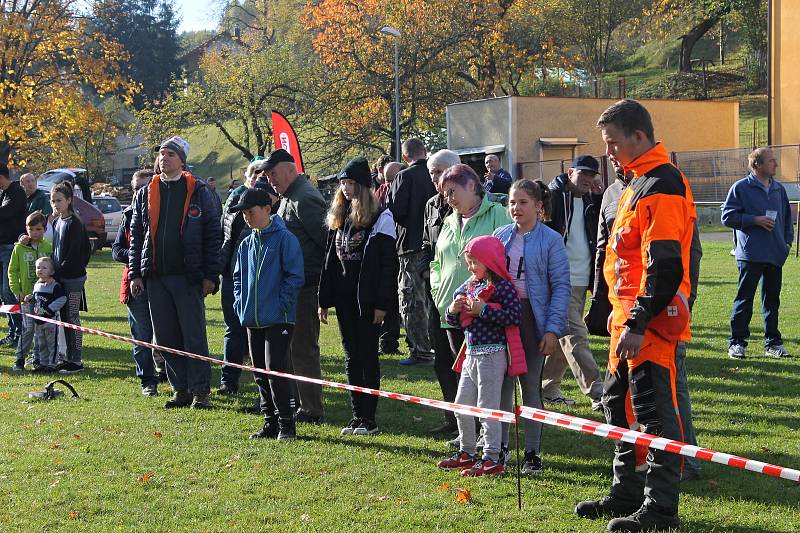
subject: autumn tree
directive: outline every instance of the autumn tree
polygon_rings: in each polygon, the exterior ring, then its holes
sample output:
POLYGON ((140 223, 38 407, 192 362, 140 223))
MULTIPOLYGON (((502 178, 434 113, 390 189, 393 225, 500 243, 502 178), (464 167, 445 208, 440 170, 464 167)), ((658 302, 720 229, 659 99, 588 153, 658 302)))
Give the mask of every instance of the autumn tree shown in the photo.
POLYGON ((125 52, 116 42, 101 35, 89 35, 86 20, 75 15, 76 2, 69 0, 0 0, 0 115, 0 164, 14 163, 21 166, 48 147, 78 132, 96 126, 84 112, 87 106, 93 106, 92 95, 109 93, 122 90, 124 98, 129 99, 134 86, 118 72, 120 63, 127 59, 125 52))

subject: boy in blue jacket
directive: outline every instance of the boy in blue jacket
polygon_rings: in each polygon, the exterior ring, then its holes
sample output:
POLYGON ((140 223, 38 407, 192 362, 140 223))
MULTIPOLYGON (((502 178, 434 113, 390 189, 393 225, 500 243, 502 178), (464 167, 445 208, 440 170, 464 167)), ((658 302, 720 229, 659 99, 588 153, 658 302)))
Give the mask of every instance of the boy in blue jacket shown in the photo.
MULTIPOLYGON (((290 372, 289 349, 294 327, 298 293, 304 282, 304 268, 303 257, 298 240, 287 228, 280 216, 272 215, 271 200, 266 190, 253 187, 242 194, 237 204, 228 208, 231 213, 242 211, 245 221, 253 231, 241 243, 238 249, 238 260, 233 275, 234 307, 242 326, 247 329, 250 352, 254 367, 283 372, 290 372)), ((288 379, 255 373, 255 381, 259 389, 261 412, 266 416, 263 428, 249 437, 252 439, 263 438, 292 439, 296 437, 293 413, 291 406, 291 388, 288 379)))

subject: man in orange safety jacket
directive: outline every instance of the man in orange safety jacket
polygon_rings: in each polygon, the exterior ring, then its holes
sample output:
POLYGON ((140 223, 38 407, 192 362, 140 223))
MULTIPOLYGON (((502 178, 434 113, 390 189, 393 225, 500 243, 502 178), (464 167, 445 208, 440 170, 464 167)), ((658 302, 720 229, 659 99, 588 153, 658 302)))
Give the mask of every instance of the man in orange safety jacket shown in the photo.
MULTIPOLYGON (((696 216, 691 189, 683 174, 671 163, 663 146, 655 141, 651 116, 639 102, 626 99, 615 103, 602 114, 597 122, 609 155, 613 155, 635 177, 620 198, 616 218, 608 240, 603 273, 608 286, 612 312, 609 318, 610 346, 608 370, 603 389, 603 405, 608 424, 629 427, 625 404, 645 432, 669 439, 682 440, 683 434, 676 398, 676 351, 679 341, 689 341, 690 250, 696 216)), ((644 477, 636 472, 634 445, 618 441, 613 462, 614 479, 609 495, 599 500, 585 501, 577 504, 576 513, 584 517, 615 516, 608 525, 609 531, 647 531, 678 526, 678 502, 681 455, 652 449, 647 457, 647 470, 644 477)))

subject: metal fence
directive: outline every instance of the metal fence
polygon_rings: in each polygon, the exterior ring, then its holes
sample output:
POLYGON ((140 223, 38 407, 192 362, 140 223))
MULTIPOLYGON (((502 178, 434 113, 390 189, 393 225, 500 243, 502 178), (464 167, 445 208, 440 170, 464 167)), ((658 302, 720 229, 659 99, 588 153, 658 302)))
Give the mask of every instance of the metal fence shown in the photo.
MULTIPOLYGON (((749 173, 748 162, 749 148, 738 148, 722 150, 671 152, 670 157, 673 163, 677 165, 685 175, 692 189, 696 202, 723 202, 732 184, 749 173)), ((778 162, 777 180, 790 185, 790 197, 795 197, 795 192, 800 193, 800 145, 771 146, 778 162)), ((518 162, 521 177, 532 179, 543 179, 546 184, 559 174, 566 172, 571 164, 571 160, 550 160, 538 162, 518 162)), ((614 179, 614 170, 606 156, 599 156, 603 189, 614 179)))

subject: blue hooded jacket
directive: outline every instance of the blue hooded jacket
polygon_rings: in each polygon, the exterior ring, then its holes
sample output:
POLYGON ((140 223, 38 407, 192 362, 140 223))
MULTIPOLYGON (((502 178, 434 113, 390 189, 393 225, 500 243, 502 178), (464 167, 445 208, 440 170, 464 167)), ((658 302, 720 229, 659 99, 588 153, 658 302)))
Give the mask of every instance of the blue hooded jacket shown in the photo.
POLYGON ((736 230, 736 245, 735 256, 738 261, 769 263, 779 267, 783 265, 789 253, 794 237, 794 231, 788 196, 784 187, 772 178, 768 191, 754 175, 751 174, 733 184, 722 207, 721 221, 724 225, 736 230), (754 216, 765 216, 767 209, 777 213, 773 230, 769 231, 753 223, 754 216))
POLYGON ((282 219, 277 215, 272 215, 270 225, 262 230, 253 230, 241 243, 238 249, 238 259, 233 275, 234 308, 243 327, 254 328, 262 328, 280 324, 294 324, 298 294, 304 283, 304 265, 302 252, 298 240, 286 227, 282 219))
MULTIPOLYGON (((548 331, 560 338, 567 333, 568 309, 571 297, 570 270, 565 247, 561 235, 542 223, 537 223, 534 228, 523 236, 523 247, 525 266, 525 279, 529 303, 536 323, 538 337, 542 338, 548 331)), ((516 235, 515 223, 496 228, 493 235, 500 240, 508 252, 516 235)))

